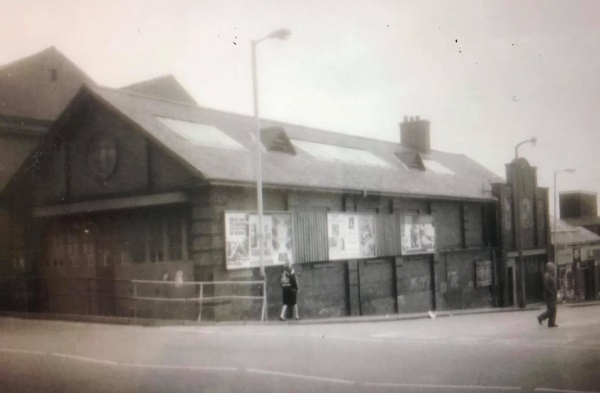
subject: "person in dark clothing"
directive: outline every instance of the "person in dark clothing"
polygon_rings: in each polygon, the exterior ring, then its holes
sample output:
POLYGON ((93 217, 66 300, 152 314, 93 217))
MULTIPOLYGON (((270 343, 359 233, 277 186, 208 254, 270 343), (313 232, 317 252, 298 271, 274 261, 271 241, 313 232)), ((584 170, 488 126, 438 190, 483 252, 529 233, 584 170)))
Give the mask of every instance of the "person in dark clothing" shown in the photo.
POLYGON ((544 320, 548 319, 548 327, 559 327, 555 324, 557 309, 557 285, 555 277, 555 264, 549 261, 546 265, 546 272, 544 276, 544 296, 547 307, 546 311, 537 317, 540 326, 544 320))
POLYGON ((292 266, 291 261, 286 261, 284 268, 281 275, 281 279, 282 297, 283 303, 279 319, 283 321, 285 320, 287 310, 289 307, 293 308, 293 315, 296 320, 300 319, 298 311, 298 307, 296 302, 297 294, 299 291, 297 276, 292 266))

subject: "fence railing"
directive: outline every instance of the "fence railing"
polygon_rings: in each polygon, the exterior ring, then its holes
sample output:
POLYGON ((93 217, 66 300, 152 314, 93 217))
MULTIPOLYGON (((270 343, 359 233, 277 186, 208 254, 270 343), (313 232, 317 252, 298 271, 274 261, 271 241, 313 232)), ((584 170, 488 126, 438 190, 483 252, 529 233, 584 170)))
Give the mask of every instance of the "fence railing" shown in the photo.
MULTIPOLYGON (((129 302, 131 309, 129 316, 138 317, 141 303, 145 302, 158 303, 189 303, 198 305, 198 312, 197 321, 202 321, 204 306, 208 303, 241 300, 261 301, 261 321, 265 321, 267 317, 267 296, 266 281, 262 280, 246 281, 190 281, 185 282, 171 281, 133 279, 129 280, 97 277, 87 277, 59 276, 55 277, 39 276, 30 276, 12 279, 0 279, 0 287, 11 286, 16 282, 26 283, 30 293, 36 293, 40 304, 46 304, 45 311, 50 312, 52 302, 56 302, 60 298, 68 298, 77 301, 80 308, 87 308, 87 314, 93 314, 98 311, 101 299, 110 302, 122 301, 129 302), (260 288, 257 294, 251 294, 252 290, 246 291, 250 294, 224 294, 225 291, 216 291, 217 287, 223 286, 238 287, 249 287, 256 286, 260 288), (166 294, 161 291, 155 291, 149 294, 151 287, 171 288, 166 294), (181 289, 194 288, 186 292, 181 289), (213 288, 208 292, 207 287, 213 288)), ((66 305, 67 313, 79 313, 76 307, 69 311, 66 305)), ((4 292, 4 288, 0 288, 0 292, 4 292)))
MULTIPOLYGON (((198 322, 202 320, 202 316, 203 304, 206 302, 220 300, 233 300, 237 299, 252 300, 262 300, 261 321, 266 320, 266 299, 266 281, 207 281, 185 282, 160 281, 150 280, 130 280, 133 286, 133 295, 131 299, 138 301, 173 302, 190 302, 199 304, 198 322), (176 287, 187 286, 199 286, 198 297, 180 297, 176 298, 170 297, 158 297, 138 296, 139 284, 158 285, 172 285, 176 287), (204 290, 205 286, 218 286, 220 285, 262 285, 262 293, 260 296, 240 295, 234 295, 204 296, 204 290)), ((137 303, 134 303, 134 317, 137 317, 137 303)))

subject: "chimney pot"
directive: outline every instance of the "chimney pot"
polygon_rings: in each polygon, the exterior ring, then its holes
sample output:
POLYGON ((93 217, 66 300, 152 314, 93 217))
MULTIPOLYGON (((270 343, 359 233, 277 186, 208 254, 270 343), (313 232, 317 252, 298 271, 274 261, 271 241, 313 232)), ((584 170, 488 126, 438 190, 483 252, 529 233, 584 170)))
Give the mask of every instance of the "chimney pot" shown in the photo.
POLYGON ((424 119, 422 121, 419 116, 414 117, 410 115, 407 122, 407 116, 404 116, 405 121, 400 124, 401 144, 404 146, 426 154, 430 152, 430 122, 424 119))
POLYGON ((405 124, 408 120, 408 116, 405 115, 404 118, 404 119, 405 124))

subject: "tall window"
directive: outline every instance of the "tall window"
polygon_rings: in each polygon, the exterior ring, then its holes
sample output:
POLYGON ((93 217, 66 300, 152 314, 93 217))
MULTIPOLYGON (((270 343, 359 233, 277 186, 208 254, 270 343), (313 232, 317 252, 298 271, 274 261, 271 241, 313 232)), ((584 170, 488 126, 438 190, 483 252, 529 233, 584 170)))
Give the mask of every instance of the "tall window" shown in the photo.
POLYGON ((127 212, 97 214, 93 216, 54 219, 49 225, 45 235, 46 253, 45 257, 46 265, 56 267, 65 265, 74 266, 156 263, 185 260, 188 254, 186 241, 187 237, 186 209, 178 208, 156 208, 127 212))

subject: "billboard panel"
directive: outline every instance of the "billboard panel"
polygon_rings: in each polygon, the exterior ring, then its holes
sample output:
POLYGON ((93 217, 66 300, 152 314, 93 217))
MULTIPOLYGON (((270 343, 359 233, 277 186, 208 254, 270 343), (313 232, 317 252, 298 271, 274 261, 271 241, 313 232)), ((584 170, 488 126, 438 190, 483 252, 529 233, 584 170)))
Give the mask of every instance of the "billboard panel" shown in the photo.
POLYGON ((370 214, 350 213, 327 213, 329 260, 336 260, 370 258, 376 256, 375 243, 374 217, 370 214))
POLYGON ((401 217, 401 245, 402 255, 429 254, 435 253, 436 247, 436 237, 435 226, 433 218, 431 215, 406 215, 401 217))
MULTIPOLYGON (((226 264, 227 269, 236 269, 260 267, 259 231, 258 218, 257 213, 243 212, 235 212, 227 211, 225 215, 226 264)), ((287 260, 293 261, 292 224, 292 215, 288 212, 265 212, 263 216, 264 236, 264 266, 282 265, 287 260)))

